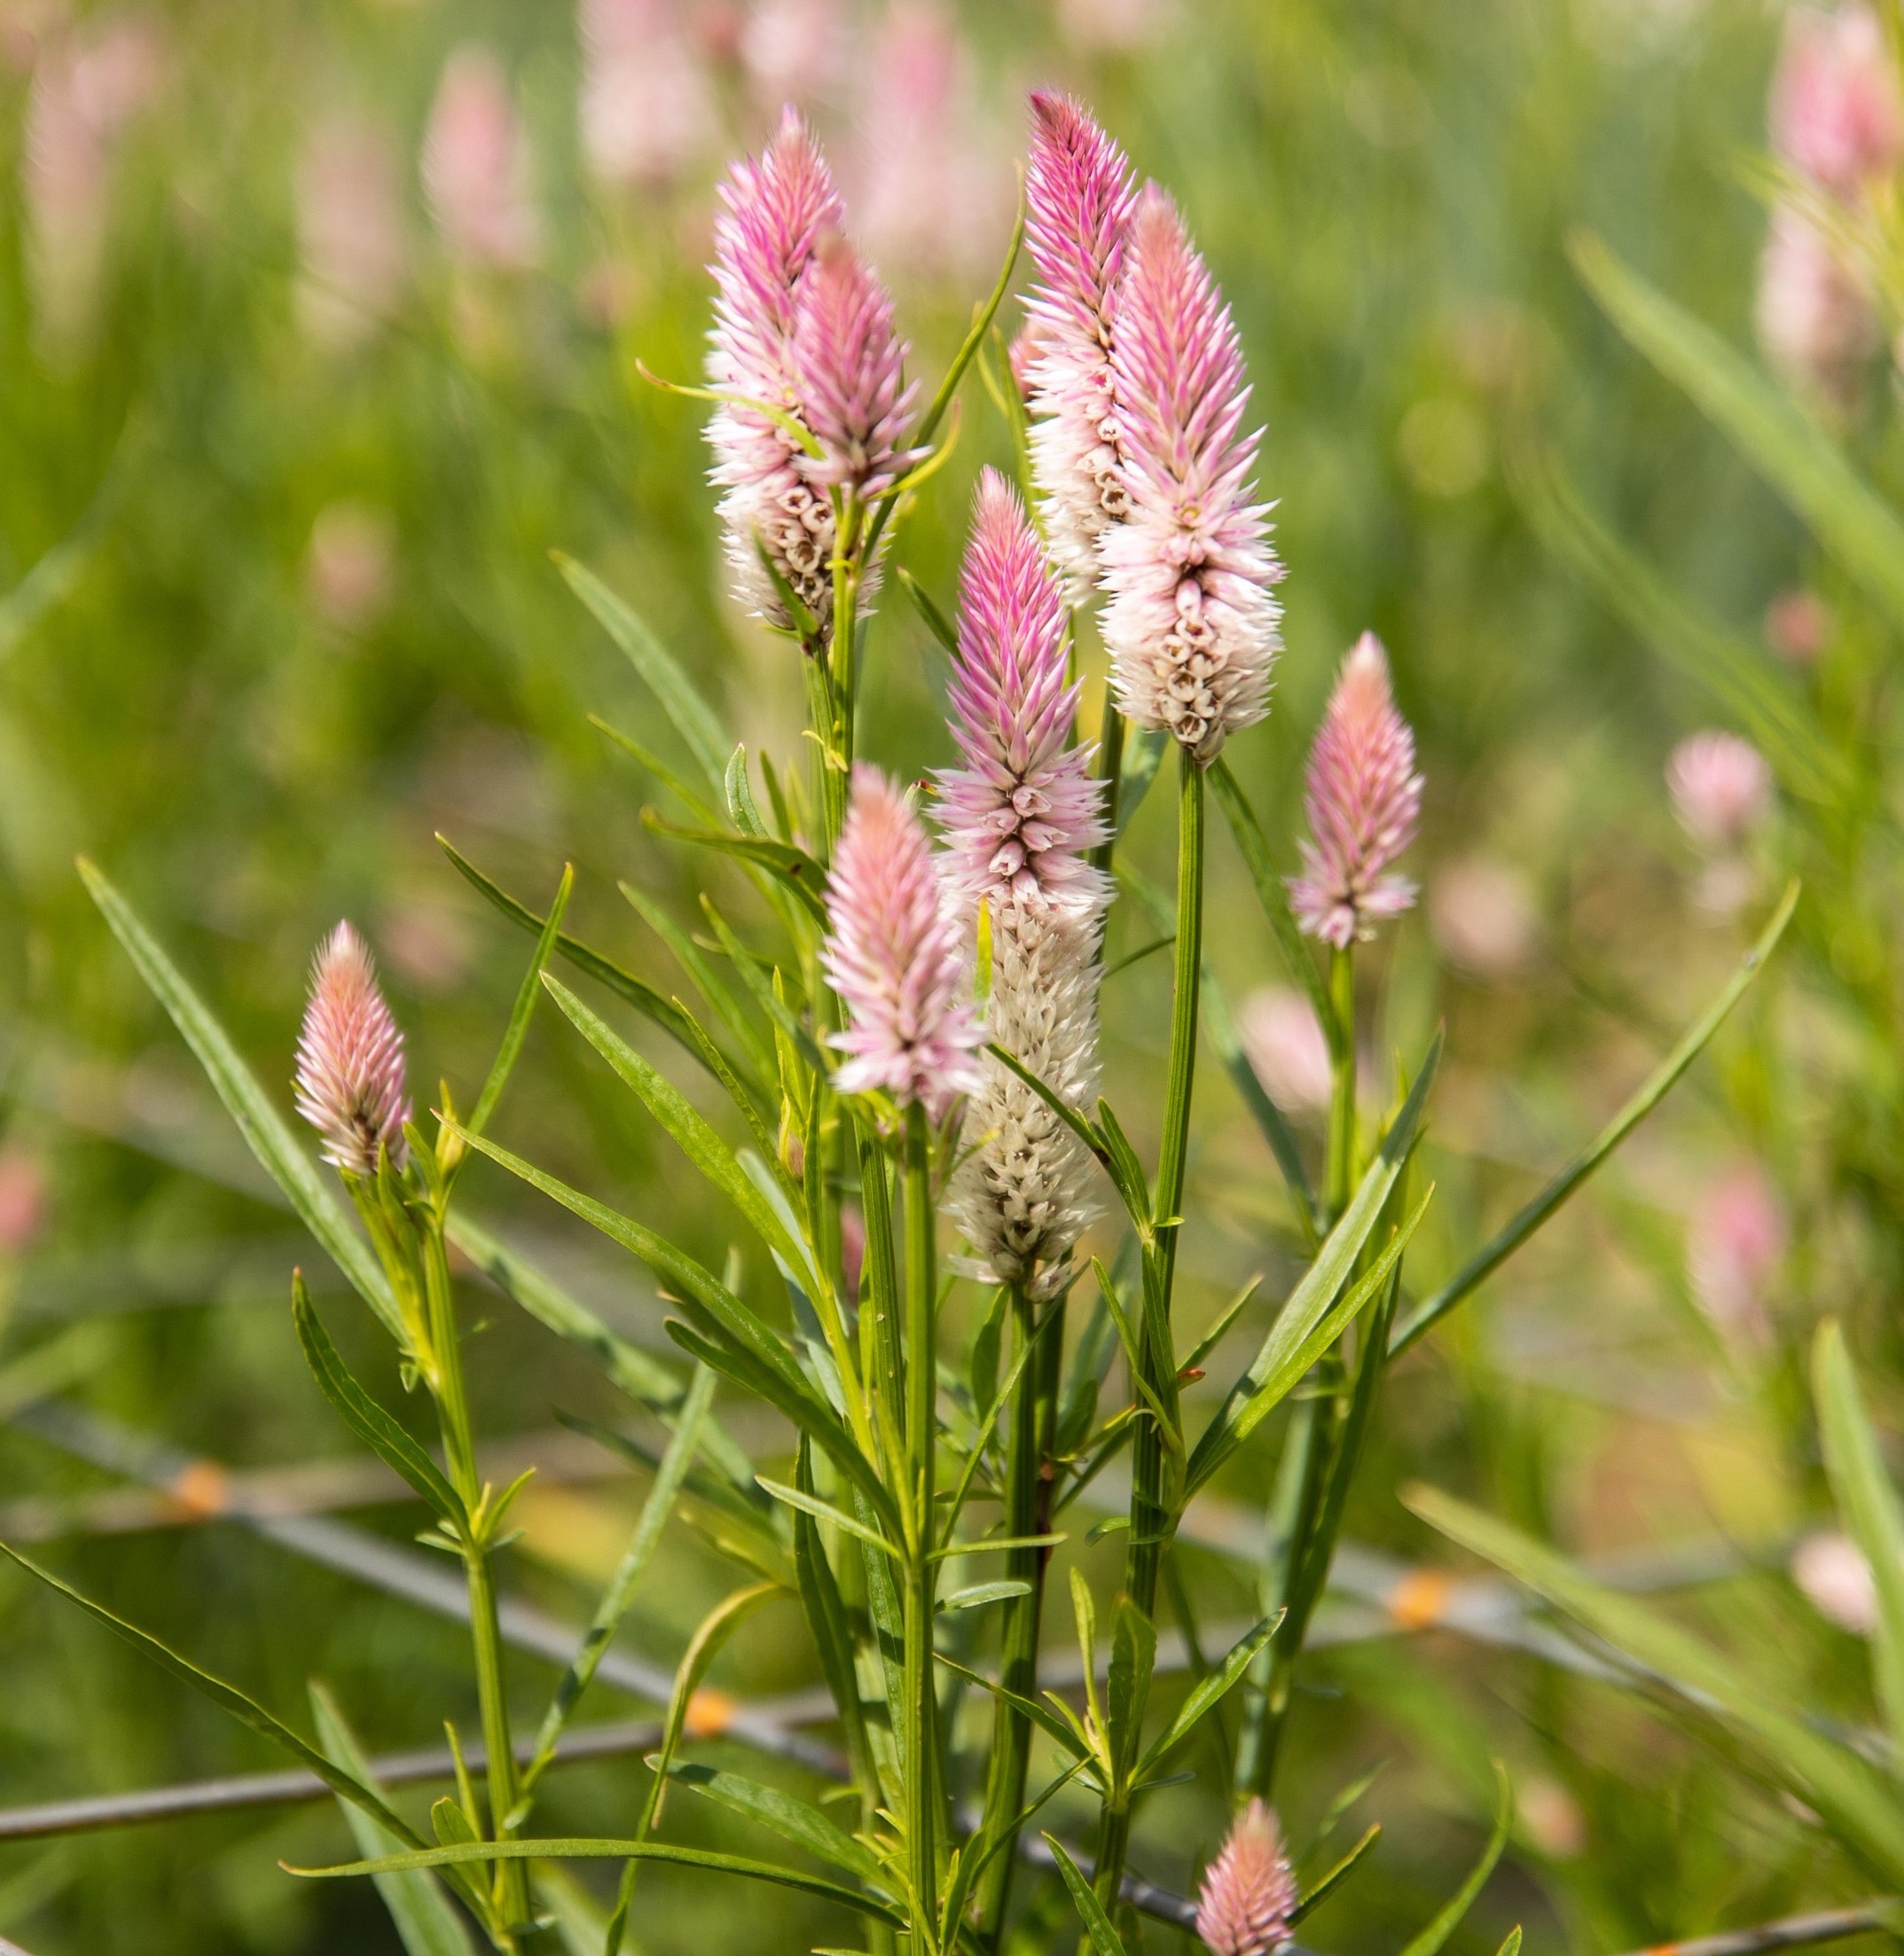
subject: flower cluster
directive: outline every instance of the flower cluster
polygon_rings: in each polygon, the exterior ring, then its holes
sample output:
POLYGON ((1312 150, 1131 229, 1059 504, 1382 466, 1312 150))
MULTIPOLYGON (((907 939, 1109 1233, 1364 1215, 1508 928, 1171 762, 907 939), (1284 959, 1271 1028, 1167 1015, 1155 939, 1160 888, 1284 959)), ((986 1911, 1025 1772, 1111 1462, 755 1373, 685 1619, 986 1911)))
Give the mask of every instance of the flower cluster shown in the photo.
POLYGON ((1311 753, 1304 803, 1312 838, 1301 845, 1305 873, 1290 883, 1292 910, 1302 930, 1340 950, 1369 935, 1375 921, 1400 914, 1414 904, 1416 888, 1411 880, 1388 872, 1414 838, 1424 783, 1415 770, 1413 733, 1394 704, 1385 653, 1374 634, 1365 634, 1348 655, 1311 753))
POLYGON ((1199 1898, 1195 1924, 1198 1936, 1216 1956, 1269 1956, 1288 1938, 1297 1896, 1296 1880, 1284 1850, 1277 1819, 1260 1799, 1252 1799, 1235 1822, 1226 1844, 1206 1871, 1199 1898))
MULTIPOLYGON (((1087 773, 1089 751, 1066 744, 1079 689, 1067 679, 1063 591, 1016 497, 997 473, 982 474, 962 577, 957 660, 951 690, 953 732, 965 765, 940 775, 948 898, 969 942, 984 911, 993 947, 986 1034, 1071 1106, 1087 1109, 1097 1088, 1097 947, 1109 887, 1085 854, 1104 839, 1101 785, 1087 773)), ((1068 1255, 1088 1220, 1089 1156, 1050 1107, 996 1057, 986 1054, 966 1123, 971 1146, 952 1186, 952 1207, 990 1276, 1046 1289, 1062 1282, 1068 1255)))
POLYGON ((296 1102, 298 1112, 323 1137, 323 1156, 340 1170, 365 1178, 378 1174, 380 1155, 401 1171, 409 1158, 404 1127, 410 1118, 402 1035, 379 988, 371 953, 348 921, 340 923, 319 948, 313 964, 309 996, 297 1050, 296 1102))
POLYGON ((845 209, 825 161, 803 121, 791 110, 760 157, 734 165, 721 192, 725 207, 716 226, 717 319, 707 364, 708 379, 725 398, 708 426, 726 550, 742 602, 781 630, 795 624, 780 587, 789 590, 826 635, 831 625, 833 564, 838 535, 834 489, 868 498, 889 488, 909 458, 900 441, 913 398, 901 376, 906 349, 897 336, 890 300, 842 231, 845 209))

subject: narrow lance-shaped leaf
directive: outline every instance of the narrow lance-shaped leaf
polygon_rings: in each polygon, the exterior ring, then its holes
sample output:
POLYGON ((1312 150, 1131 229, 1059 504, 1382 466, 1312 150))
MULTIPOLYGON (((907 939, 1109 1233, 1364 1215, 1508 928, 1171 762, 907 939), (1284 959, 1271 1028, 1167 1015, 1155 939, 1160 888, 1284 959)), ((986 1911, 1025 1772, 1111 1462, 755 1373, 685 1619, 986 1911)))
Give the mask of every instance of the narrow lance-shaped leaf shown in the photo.
POLYGON ((1391 1357, 1399 1355, 1485 1280, 1559 1209, 1667 1093, 1706 1045, 1768 961, 1796 907, 1800 886, 1793 882, 1731 980, 1711 1005, 1584 1152, 1553 1178, 1502 1230, 1412 1313, 1391 1339, 1391 1357))
POLYGON ((1482 1855, 1461 1886, 1426 1927, 1406 1945, 1401 1956, 1436 1956, 1459 1926, 1485 1886, 1505 1848, 1512 1821, 1514 1808, 1511 1785, 1505 1767, 1498 1759, 1493 1762, 1498 1788, 1496 1814, 1490 1837, 1482 1855))
POLYGON ((764 1826, 822 1860, 855 1875, 876 1891, 886 1890, 887 1878, 879 1862, 869 1850, 841 1831, 824 1813, 787 1794, 749 1779, 695 1762, 673 1761, 667 1767, 670 1778, 717 1804, 764 1826))
POLYGON ((1258 1623, 1234 1646, 1220 1664, 1209 1673, 1191 1690, 1168 1726, 1147 1751, 1139 1767, 1140 1777, 1148 1777, 1173 1747, 1186 1738, 1243 1677, 1252 1661, 1275 1631, 1277 1618, 1258 1623))
POLYGON ((1048 1833, 1043 1836, 1054 1856, 1062 1879, 1083 1921, 1095 1956, 1126 1956, 1125 1947, 1089 1882, 1060 1842, 1048 1833))
POLYGON ((573 865, 565 865, 559 888, 538 937, 532 960, 518 991, 498 1052, 467 1123, 473 1132, 483 1132, 499 1100, 521 1052, 540 991, 540 980, 555 947, 573 887, 573 865))

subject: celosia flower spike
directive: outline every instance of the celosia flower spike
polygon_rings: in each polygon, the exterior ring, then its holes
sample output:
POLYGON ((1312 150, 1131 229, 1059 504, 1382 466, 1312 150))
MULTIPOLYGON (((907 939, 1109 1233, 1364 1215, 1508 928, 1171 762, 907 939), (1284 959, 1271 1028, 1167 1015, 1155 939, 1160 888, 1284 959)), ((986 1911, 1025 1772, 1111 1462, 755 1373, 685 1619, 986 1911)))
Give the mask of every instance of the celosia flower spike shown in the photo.
POLYGON ((1302 930, 1339 949, 1371 934, 1375 921, 1400 914, 1414 903, 1414 883, 1387 870, 1414 838, 1424 782, 1416 771, 1414 736, 1394 705, 1386 656, 1375 636, 1366 632, 1346 659, 1310 755, 1304 803, 1312 839, 1301 844, 1305 873, 1290 883, 1291 907, 1302 930))
POLYGON ((1112 325, 1134 200, 1133 173, 1125 156, 1081 106, 1069 97, 1038 91, 1030 97, 1034 126, 1026 183, 1026 244, 1039 277, 1029 301, 1025 345, 1030 355, 1020 379, 1037 419, 1031 435, 1033 466, 1054 554, 1067 576, 1074 601, 1080 601, 1097 581, 1096 539, 1128 512, 1111 364, 1112 325))
POLYGON ((370 951, 349 922, 341 922, 321 945, 313 962, 309 997, 297 1050, 296 1102, 298 1113, 323 1136, 322 1154, 339 1170, 361 1177, 375 1176, 381 1154, 400 1171, 406 1164, 409 1152, 403 1130, 411 1113, 406 1094, 403 1037, 379 988, 370 951))
POLYGON ((822 625, 830 621, 834 517, 826 489, 810 480, 803 448, 780 423, 745 402, 760 402, 800 418, 792 354, 797 293, 821 240, 843 223, 843 207, 824 160, 803 121, 790 109, 762 156, 735 164, 720 192, 726 207, 715 226, 717 306, 706 371, 714 387, 739 398, 719 407, 709 424, 708 437, 715 457, 711 479, 725 490, 718 508, 737 593, 756 613, 784 630, 793 622, 762 553, 822 625))
POLYGON ((1195 1922, 1199 1936, 1215 1956, 1268 1956, 1288 1939, 1297 1896, 1295 1878, 1285 1854, 1276 1818, 1260 1799, 1253 1798, 1235 1822, 1223 1849, 1206 1870, 1195 1922))
POLYGON ((850 1056, 833 1077, 841 1093, 887 1090, 902 1107, 919 1101, 936 1123, 979 1083, 972 1055, 983 1037, 960 994, 962 974, 956 927, 942 911, 931 847, 914 811, 880 771, 862 763, 854 769, 851 797, 828 885, 829 933, 822 957, 827 975, 850 1012, 850 1025, 832 1042, 850 1056))
POLYGON ((900 445, 916 391, 903 379, 906 347, 896 333, 892 301, 858 251, 834 230, 823 235, 796 292, 792 348, 794 379, 803 419, 821 447, 822 458, 807 470, 814 481, 847 488, 864 501, 889 489, 915 456, 900 445))
POLYGON ((1113 371, 1131 508, 1124 522, 1103 532, 1098 543, 1109 602, 1102 623, 1120 708, 1140 726, 1168 731, 1203 766, 1214 760, 1229 734, 1265 716, 1280 613, 1271 590, 1283 573, 1267 542, 1266 507, 1250 500, 1258 434, 1239 433, 1249 395, 1234 322, 1168 197, 1154 184, 1147 187, 1133 221, 1116 324, 1113 371))
POLYGON ((1040 895, 1051 901, 1101 907, 1104 880, 1084 858, 1104 838, 1101 784, 1089 774, 1089 749, 1066 746, 1080 687, 1068 681, 1063 594, 1016 495, 994 469, 981 473, 961 580, 957 655, 950 687, 952 732, 966 766, 941 772, 942 825, 951 849, 950 877, 967 907, 1040 895))

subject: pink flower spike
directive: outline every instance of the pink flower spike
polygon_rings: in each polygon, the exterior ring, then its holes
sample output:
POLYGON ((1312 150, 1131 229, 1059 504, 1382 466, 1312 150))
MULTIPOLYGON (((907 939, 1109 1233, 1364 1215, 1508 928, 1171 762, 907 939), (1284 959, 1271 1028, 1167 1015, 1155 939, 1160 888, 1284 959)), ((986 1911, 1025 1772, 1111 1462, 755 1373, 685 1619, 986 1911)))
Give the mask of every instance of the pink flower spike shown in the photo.
POLYGON ((1215 1956, 1267 1956, 1289 1938, 1291 1915, 1297 1899, 1295 1878, 1283 1850, 1280 1828, 1274 1816, 1260 1799, 1253 1798, 1236 1820, 1220 1853, 1206 1870, 1195 1921, 1198 1935, 1215 1956))
POLYGON ((539 218, 529 192, 529 152, 505 73, 494 53, 480 44, 467 43, 456 49, 446 62, 427 122, 421 162, 422 180, 433 220, 451 255, 468 264, 518 270, 533 262, 539 250, 539 218))
POLYGON ((1694 841, 1711 849, 1736 846, 1767 816, 1772 801, 1771 767, 1756 747, 1740 737, 1720 731, 1706 731, 1689 736, 1674 747, 1667 763, 1666 780, 1674 810, 1683 827, 1694 841))
POLYGON ((1034 124, 1026 183, 1027 245, 1039 278, 1029 301, 1025 343, 1032 356, 1020 379, 1038 419, 1032 434, 1033 461, 1053 547, 1077 601, 1097 583, 1096 538, 1126 514, 1110 353, 1116 302, 1135 196, 1128 159, 1080 105, 1069 97, 1040 91, 1030 97, 1034 124))
POLYGON ((1305 873, 1290 883, 1291 907, 1302 930, 1340 949, 1373 934, 1374 922, 1402 913, 1414 903, 1414 882, 1385 872, 1414 838, 1424 782, 1416 771, 1413 732, 1395 708, 1385 653, 1373 633, 1365 633, 1346 659, 1310 755, 1304 804, 1313 840, 1301 844, 1305 873))
MULTIPOLYGON (((735 164, 720 192, 726 207, 715 225, 717 317, 707 363, 709 381, 723 392, 799 414, 792 361, 795 295, 822 236, 843 223, 843 207, 827 167, 804 122, 790 109, 762 156, 735 164)), ((706 432, 715 458, 711 478, 725 492, 718 506, 737 593, 750 609, 784 630, 794 623, 761 558, 763 551, 802 601, 823 623, 830 620, 834 520, 829 497, 808 479, 808 457, 781 425, 757 409, 729 402, 716 411, 706 432)))
POLYGON ((1837 196, 1854 197, 1873 179, 1891 173, 1904 155, 1904 102, 1883 26, 1869 6, 1852 3, 1828 12, 1811 6, 1797 6, 1787 15, 1770 98, 1771 139, 1775 152, 1796 169, 1837 196))
POLYGON ((386 1153, 394 1169, 403 1170, 409 1156, 403 1128, 411 1114, 405 1088, 403 1037, 379 988, 370 951, 351 926, 342 921, 320 946, 313 963, 310 990, 297 1050, 296 1104, 298 1112, 323 1138, 322 1155, 340 1170, 366 1178, 377 1175, 380 1155, 386 1153))
POLYGON ((814 481, 846 488, 864 501, 892 486, 915 456, 902 448, 903 430, 913 403, 915 389, 903 381, 903 365, 907 348, 896 333, 892 300, 845 236, 834 230, 822 236, 796 293, 792 347, 793 372, 803 419, 823 450, 819 462, 808 467, 814 481))
POLYGON ((854 769, 851 798, 828 886, 829 934, 822 957, 827 975, 850 1012, 850 1026, 832 1041, 850 1058, 834 1074, 834 1086, 843 1094, 886 1089, 902 1107, 919 1101, 936 1123, 980 1083, 973 1055, 983 1038, 968 1005, 959 997, 962 974, 956 927, 942 911, 936 866, 925 831, 907 802, 879 771, 862 763, 854 769))
POLYGON ((966 765, 940 773, 941 823, 951 849, 950 880, 966 908, 1036 896, 1080 908, 1094 921, 1105 901, 1103 880, 1084 858, 1104 838, 1101 785, 1088 771, 1089 750, 1066 745, 1080 688, 1067 682, 1066 612, 1062 592, 1016 494, 994 469, 981 473, 961 581, 957 657, 950 687, 952 731, 966 765))
POLYGON ((1234 322, 1168 197, 1154 184, 1146 189, 1132 224, 1115 333, 1113 371, 1130 509, 1124 522, 1102 533, 1098 544, 1109 601, 1101 621, 1119 706, 1140 727, 1168 731, 1203 767, 1214 760, 1230 734, 1265 716, 1280 612, 1271 591, 1283 573, 1269 545, 1266 506, 1251 501, 1258 434, 1239 433, 1249 395, 1234 322))

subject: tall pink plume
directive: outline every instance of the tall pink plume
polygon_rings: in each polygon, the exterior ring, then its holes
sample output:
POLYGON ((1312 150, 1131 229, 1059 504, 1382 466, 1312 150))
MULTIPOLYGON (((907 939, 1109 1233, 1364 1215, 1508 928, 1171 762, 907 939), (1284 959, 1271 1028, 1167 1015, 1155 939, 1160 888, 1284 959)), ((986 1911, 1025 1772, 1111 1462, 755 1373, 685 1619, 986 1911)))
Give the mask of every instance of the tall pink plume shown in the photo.
POLYGON ((341 922, 318 949, 313 966, 309 997, 297 1050, 296 1102, 298 1112, 323 1137, 322 1154, 340 1170, 363 1178, 376 1175, 381 1152, 398 1170, 407 1162, 408 1150, 403 1130, 411 1113, 405 1091, 404 1044, 401 1033, 379 988, 368 947, 348 922, 341 922))
POLYGON ((902 1107, 919 1102, 936 1123, 979 1083, 973 1055, 983 1037, 960 994, 962 976, 957 928, 942 911, 936 865, 925 830, 903 796, 878 770, 862 763, 854 769, 851 797, 828 885, 829 933, 822 957, 827 975, 848 1009, 851 1024, 832 1042, 850 1056, 833 1076, 837 1091, 849 1093, 885 1089, 902 1107))
POLYGON ((1395 707, 1385 653, 1373 633, 1365 633, 1347 657, 1311 753, 1304 799, 1312 839, 1301 844, 1305 873, 1289 885, 1293 911, 1301 929, 1340 949, 1371 934, 1375 921, 1398 915, 1414 904, 1414 883, 1387 871, 1415 835, 1424 782, 1417 772, 1413 733, 1395 707))
POLYGON ((1168 197, 1154 184, 1146 188, 1132 223, 1116 325, 1112 363, 1131 509, 1124 521, 1103 532, 1098 543, 1109 602, 1101 622, 1120 708, 1140 727, 1166 730, 1202 766, 1212 762, 1231 733, 1265 716, 1280 613, 1272 589, 1283 573, 1268 543, 1267 507, 1251 500, 1258 434, 1240 433, 1249 395, 1236 330, 1227 308, 1168 197))
MULTIPOLYGON (((800 405, 792 355, 798 290, 822 239, 843 223, 844 209, 828 168, 803 121, 790 109, 761 156, 735 163, 720 192, 725 207, 715 226, 717 316, 707 363, 708 379, 721 391, 797 415, 800 405)), ((739 596, 753 610, 783 630, 794 623, 762 554, 822 623, 830 620, 834 518, 826 490, 809 480, 803 450, 784 427, 756 408, 731 401, 717 410, 708 426, 726 550, 739 596)))
POLYGON ((1771 92, 1770 130, 1774 149, 1795 168, 1838 197, 1854 197, 1873 179, 1894 171, 1904 156, 1904 98, 1883 25, 1870 7, 1854 2, 1827 12, 1810 6, 1795 6, 1787 15, 1771 92))
POLYGON ((1033 133, 1026 181, 1027 245, 1038 275, 1028 305, 1027 340, 1034 353, 1022 379, 1037 420, 1032 434, 1033 465, 1054 553, 1079 601, 1098 580, 1097 538, 1127 513, 1111 364, 1113 318, 1135 196, 1132 173, 1127 158, 1079 104, 1069 97, 1042 91, 1032 94, 1033 133))
POLYGON ((848 489, 863 500, 889 489, 915 456, 901 445, 916 390, 903 379, 906 348, 896 332, 893 303, 876 276, 848 239, 836 230, 823 236, 796 290, 792 344, 793 370, 802 417, 823 451, 808 471, 815 481, 848 489))
POLYGON ((1222 1850, 1206 1870, 1199 1898, 1195 1923, 1198 1935, 1215 1956, 1268 1956, 1288 1938, 1297 1896, 1295 1878, 1286 1857, 1276 1818, 1260 1799, 1253 1798, 1234 1823, 1222 1850))
POLYGON ((1066 612, 1062 592, 1015 492, 995 470, 982 471, 961 580, 957 657, 951 683, 952 730, 965 765, 940 773, 941 823, 951 849, 950 880, 967 905, 1037 896, 1095 911, 1102 905, 1102 879, 1084 858, 1104 837, 1101 785, 1089 772, 1089 750, 1066 745, 1080 689, 1067 680, 1066 612))

